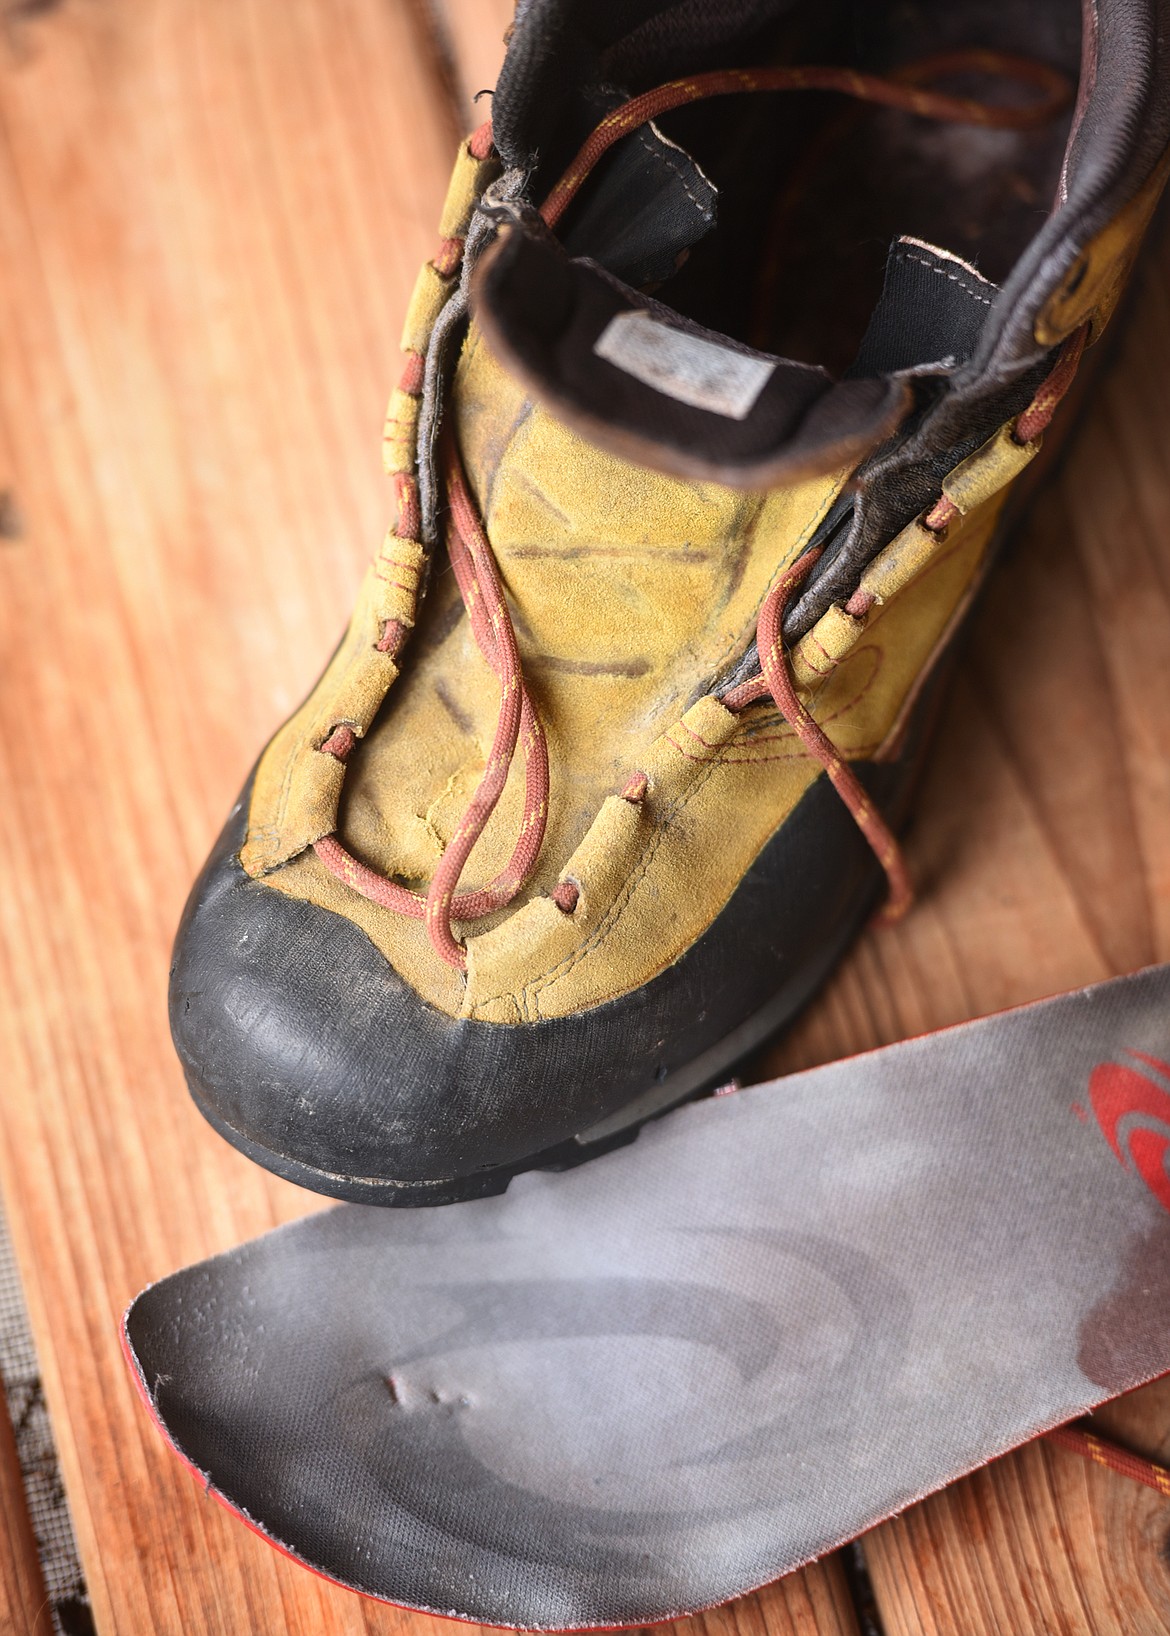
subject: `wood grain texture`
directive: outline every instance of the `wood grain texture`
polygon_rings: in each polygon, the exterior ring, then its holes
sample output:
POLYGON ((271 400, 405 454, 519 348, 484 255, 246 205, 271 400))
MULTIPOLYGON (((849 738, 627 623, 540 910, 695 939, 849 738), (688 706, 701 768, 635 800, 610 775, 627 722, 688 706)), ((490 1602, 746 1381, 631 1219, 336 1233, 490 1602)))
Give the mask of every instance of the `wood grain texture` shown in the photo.
POLYGON ((449 62, 459 116, 469 128, 482 122, 490 113, 490 98, 475 100, 478 94, 494 87, 504 52, 504 38, 511 25, 514 9, 513 0, 425 0, 431 8, 441 46, 449 62))
MULTIPOLYGON (((335 638, 390 509, 376 450, 406 292, 431 241, 457 127, 472 122, 465 92, 493 80, 507 0, 443 0, 459 104, 444 99, 436 51, 415 1, 129 0, 19 15, 0 36, 0 764, 8 824, 0 874, 0 1051, 6 1090, 0 1168, 100 1631, 105 1633, 405 1633, 434 1636, 444 1627, 337 1592, 282 1559, 202 1496, 145 1424, 117 1352, 117 1314, 146 1281, 317 1205, 228 1150, 189 1107, 167 1035, 164 996, 168 948, 186 890, 259 746, 311 682, 335 638)), ((1170 956, 1170 558, 1167 537, 1170 311, 1161 251, 1119 360, 1068 462, 987 598, 944 725, 911 847, 923 902, 903 928, 864 940, 816 1007, 760 1067, 779 1072, 1170 956)), ((1163 1631, 1170 1620, 1163 1548, 1170 1508, 1060 1451, 1028 1449, 871 1535, 865 1545, 886 1632, 1163 1631)), ((693 1636, 844 1636, 857 1628, 837 1561, 681 1627, 693 1636)), ((1151 1388, 1109 1411, 1136 1446, 1170 1452, 1170 1398, 1151 1388)))
MULTIPOLYGON (((334 642, 391 509, 378 447, 405 299, 434 237, 458 125, 433 78, 434 52, 407 0, 206 0, 131 0, 27 15, 0 36, 0 780, 7 840, 0 865, 0 1052, 5 1088, 0 1171, 99 1630, 140 1636, 306 1636, 450 1628, 339 1592, 283 1559, 203 1495, 146 1422, 119 1354, 118 1316, 145 1282, 322 1203, 267 1176, 221 1143, 190 1106, 167 1034, 165 994, 169 947, 186 892, 261 743, 309 686, 334 642)), ((839 1570, 804 1573, 695 1629, 765 1636, 849 1636, 855 1627, 839 1570)))
POLYGON ((51 1636, 52 1624, 40 1568, 35 1540, 29 1518, 13 1430, 0 1395, 0 1632, 5 1636, 51 1636))

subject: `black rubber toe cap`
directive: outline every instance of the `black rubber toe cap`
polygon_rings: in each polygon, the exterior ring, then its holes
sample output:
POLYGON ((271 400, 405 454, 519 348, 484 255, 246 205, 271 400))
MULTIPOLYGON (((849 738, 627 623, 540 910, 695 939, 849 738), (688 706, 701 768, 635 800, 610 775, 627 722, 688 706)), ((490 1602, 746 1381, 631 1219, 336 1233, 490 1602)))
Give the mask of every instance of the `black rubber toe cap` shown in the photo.
POLYGON ((709 931, 675 964, 631 994, 584 1013, 534 1024, 503 1025, 454 1019, 427 1005, 351 921, 248 878, 238 861, 250 791, 245 791, 191 895, 178 936, 171 985, 171 1029, 194 1096, 205 1115, 237 1146, 277 1173, 336 1196, 393 1202, 394 1187, 441 1183, 523 1163, 582 1134, 663 1087, 688 1095, 799 1008, 838 957, 879 887, 876 865, 847 812, 822 777, 759 857, 709 931))
POLYGON ((400 977, 360 929, 347 919, 251 880, 238 863, 250 791, 244 791, 192 893, 177 938, 171 985, 171 1021, 175 1042, 197 1102, 218 1126, 263 1161, 265 1152, 331 1176, 406 1182, 437 1181, 516 1161, 566 1138, 619 1105, 624 1091, 596 1078, 562 1098, 566 1070, 557 1023, 521 1029, 457 1020, 431 1007, 400 977))

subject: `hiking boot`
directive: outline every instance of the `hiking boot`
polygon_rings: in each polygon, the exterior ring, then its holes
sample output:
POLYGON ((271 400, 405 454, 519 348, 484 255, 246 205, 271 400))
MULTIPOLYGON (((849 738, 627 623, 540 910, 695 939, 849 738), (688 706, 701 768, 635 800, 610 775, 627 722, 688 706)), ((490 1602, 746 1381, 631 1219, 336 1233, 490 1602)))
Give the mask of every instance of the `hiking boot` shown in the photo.
POLYGON ((341 1198, 388 1204, 438 1203, 501 1190, 518 1170, 587 1159, 718 1078, 809 999, 875 907, 896 918, 912 897, 897 841, 948 653, 1080 358, 1109 318, 1162 185, 1169 128, 1165 0, 1101 0, 1083 31, 1076 2, 885 4, 597 7, 574 0, 536 0, 520 8, 491 121, 459 153, 439 233, 406 315, 404 372, 386 428, 398 515, 367 575, 351 625, 313 693, 266 748, 192 896, 177 940, 171 1024, 197 1105, 234 1145, 280 1175, 341 1198))

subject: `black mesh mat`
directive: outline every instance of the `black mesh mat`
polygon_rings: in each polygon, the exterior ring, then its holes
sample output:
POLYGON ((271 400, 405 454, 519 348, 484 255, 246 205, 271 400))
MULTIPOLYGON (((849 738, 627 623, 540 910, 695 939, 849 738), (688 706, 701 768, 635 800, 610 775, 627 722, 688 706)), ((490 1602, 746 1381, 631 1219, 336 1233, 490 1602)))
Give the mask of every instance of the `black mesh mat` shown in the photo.
POLYGON ((13 1428, 29 1512, 56 1636, 92 1636, 94 1628, 71 1522, 32 1334, 7 1223, 0 1209, 0 1378, 13 1428))

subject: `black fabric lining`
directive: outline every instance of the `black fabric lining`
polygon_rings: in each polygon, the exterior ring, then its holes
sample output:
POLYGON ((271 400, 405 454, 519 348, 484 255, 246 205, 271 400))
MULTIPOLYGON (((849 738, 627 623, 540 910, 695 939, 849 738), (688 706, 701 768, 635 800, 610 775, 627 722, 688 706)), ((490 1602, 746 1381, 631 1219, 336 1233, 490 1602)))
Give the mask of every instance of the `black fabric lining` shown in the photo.
POLYGON ((960 261, 916 240, 903 240, 890 247, 882 295, 874 311, 855 362, 846 374, 850 378, 889 374, 932 366, 949 369, 971 357, 988 312, 998 292, 996 287, 960 261))
MULTIPOLYGON (((718 192, 681 147, 667 141, 654 126, 648 124, 606 156, 563 234, 563 243, 571 256, 588 255, 610 272, 636 287, 658 284, 671 277, 683 255, 715 225, 718 192)), ((626 98, 615 91, 607 99, 610 106, 617 106, 626 98)))
POLYGON ((766 355, 689 323, 674 312, 627 288, 590 262, 567 260, 557 246, 512 227, 480 264, 472 294, 476 316, 490 345, 556 413, 604 447, 687 476, 708 475, 741 487, 761 486, 785 468, 795 469, 805 460, 820 470, 862 455, 890 431, 908 395, 901 383, 878 379, 833 383, 824 371, 778 358, 751 411, 741 420, 696 407, 654 388, 595 354, 595 344, 615 314, 636 311, 651 313, 673 329, 712 340, 724 351, 758 359, 766 355))
POLYGON ((725 50, 735 51, 795 4, 797 0, 686 0, 675 6, 657 0, 519 0, 509 51, 493 103, 493 122, 498 149, 508 165, 531 166, 539 156, 542 163, 563 163, 586 131, 572 116, 584 89, 610 79, 630 82, 636 91, 663 77, 731 61, 725 50), (560 131, 549 130, 549 109, 557 110, 560 131))

